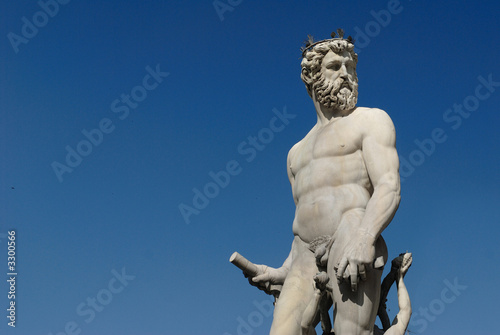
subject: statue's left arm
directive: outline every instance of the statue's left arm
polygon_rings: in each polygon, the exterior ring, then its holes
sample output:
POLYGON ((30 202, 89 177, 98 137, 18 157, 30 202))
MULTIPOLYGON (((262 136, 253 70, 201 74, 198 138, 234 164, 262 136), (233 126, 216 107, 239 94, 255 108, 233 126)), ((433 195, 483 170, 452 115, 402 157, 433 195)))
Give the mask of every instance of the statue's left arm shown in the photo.
POLYGON ((364 218, 361 223, 361 228, 362 232, 366 233, 366 238, 373 244, 387 226, 391 221, 395 214, 400 202, 400 188, 399 165, 399 160, 395 146, 396 138, 394 126, 388 115, 383 111, 375 109, 371 111, 374 115, 371 115, 374 119, 368 132, 364 137, 362 147, 363 156, 369 177, 373 186, 374 191, 367 205, 364 218))
POLYGON ((365 126, 363 126, 362 153, 366 168, 373 187, 373 193, 367 204, 364 216, 357 231, 352 232, 352 242, 347 249, 338 267, 337 278, 342 279, 347 268, 350 276, 352 289, 357 290, 358 275, 363 279, 367 278, 365 265, 372 264, 375 258, 375 243, 382 232, 391 221, 399 205, 400 197, 399 161, 395 145, 396 138, 394 126, 390 118, 384 111, 377 109, 368 110, 363 120, 365 126))

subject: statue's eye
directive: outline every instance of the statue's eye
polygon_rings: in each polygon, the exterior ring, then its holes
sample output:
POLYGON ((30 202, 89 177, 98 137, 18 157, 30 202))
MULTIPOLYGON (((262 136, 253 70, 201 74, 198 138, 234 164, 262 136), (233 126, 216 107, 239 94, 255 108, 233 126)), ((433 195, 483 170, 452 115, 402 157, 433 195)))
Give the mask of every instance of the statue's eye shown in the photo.
POLYGON ((340 70, 341 66, 339 63, 336 63, 332 64, 331 68, 335 71, 336 71, 340 70))

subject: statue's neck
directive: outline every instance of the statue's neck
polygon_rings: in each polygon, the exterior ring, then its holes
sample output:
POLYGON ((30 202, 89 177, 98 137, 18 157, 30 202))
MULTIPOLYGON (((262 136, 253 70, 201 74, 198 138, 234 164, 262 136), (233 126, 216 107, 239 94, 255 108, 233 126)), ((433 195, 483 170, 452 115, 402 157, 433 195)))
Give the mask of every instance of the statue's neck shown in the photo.
POLYGON ((351 109, 347 110, 343 110, 334 108, 327 108, 321 104, 313 97, 313 100, 317 114, 317 125, 325 125, 329 123, 347 116, 353 112, 356 108, 351 109))

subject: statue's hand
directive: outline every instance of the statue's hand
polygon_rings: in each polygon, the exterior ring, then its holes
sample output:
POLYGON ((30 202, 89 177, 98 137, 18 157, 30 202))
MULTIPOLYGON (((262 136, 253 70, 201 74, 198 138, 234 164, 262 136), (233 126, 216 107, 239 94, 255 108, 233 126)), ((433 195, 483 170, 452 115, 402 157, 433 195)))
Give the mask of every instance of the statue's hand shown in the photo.
POLYGON ((336 268, 336 275, 339 283, 344 279, 350 278, 351 286, 352 291, 356 291, 358 283, 358 275, 362 280, 366 280, 366 265, 372 264, 375 258, 375 249, 374 245, 369 238, 367 238, 365 234, 361 234, 347 246, 342 257, 340 262, 336 268))
POLYGON ((403 276, 405 275, 412 263, 412 254, 407 252, 407 253, 402 254, 402 258, 399 270, 399 273, 403 276))
POLYGON ((272 285, 282 285, 284 282, 288 272, 288 270, 282 267, 277 269, 264 265, 256 265, 258 269, 258 273, 256 276, 248 278, 251 285, 255 286, 269 294, 271 284, 272 285))

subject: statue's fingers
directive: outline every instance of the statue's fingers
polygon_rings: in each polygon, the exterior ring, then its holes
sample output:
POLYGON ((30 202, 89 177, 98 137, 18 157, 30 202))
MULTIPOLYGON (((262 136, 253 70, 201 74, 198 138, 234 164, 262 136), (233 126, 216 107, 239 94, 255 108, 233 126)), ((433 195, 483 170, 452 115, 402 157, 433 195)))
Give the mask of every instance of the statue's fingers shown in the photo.
POLYGON ((268 281, 270 280, 270 276, 269 272, 267 272, 260 275, 256 276, 250 279, 254 282, 255 283, 256 283, 268 281))
POLYGON ((345 257, 344 257, 339 264, 338 267, 336 274, 338 283, 340 283, 341 282, 345 271, 348 265, 348 259, 345 257))
POLYGON ((253 280, 254 279, 250 277, 249 276, 248 281, 250 284, 250 285, 260 288, 261 285, 262 287, 262 284, 258 282, 254 282, 253 280))
POLYGON ((356 291, 357 290, 358 282, 358 266, 355 264, 350 264, 350 273, 351 287, 352 291, 356 291))
POLYGON ((366 269, 364 264, 360 264, 358 267, 359 271, 359 274, 361 278, 361 280, 365 281, 367 277, 366 273, 366 269))

